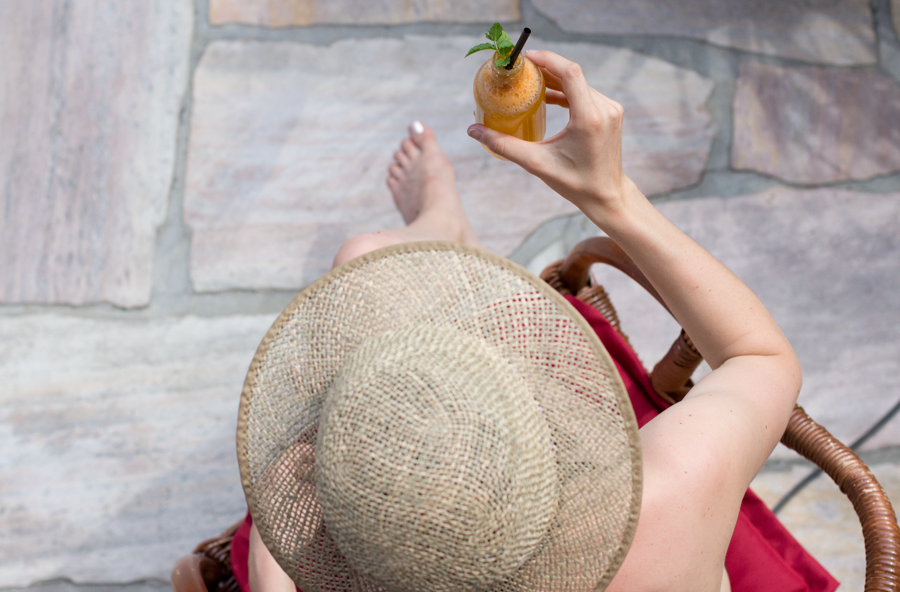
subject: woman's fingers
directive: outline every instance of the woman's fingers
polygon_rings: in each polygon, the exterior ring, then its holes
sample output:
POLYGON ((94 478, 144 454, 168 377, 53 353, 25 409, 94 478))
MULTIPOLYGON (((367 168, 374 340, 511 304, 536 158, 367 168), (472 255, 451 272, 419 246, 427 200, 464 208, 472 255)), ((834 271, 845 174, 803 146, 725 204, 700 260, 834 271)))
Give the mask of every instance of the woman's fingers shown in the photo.
POLYGON ((543 50, 532 50, 527 53, 529 58, 541 69, 547 89, 547 103, 562 106, 571 110, 573 119, 579 119, 598 109, 607 116, 621 116, 622 106, 617 102, 607 97, 588 85, 581 72, 580 66, 551 52, 543 50))
POLYGON ((555 90, 547 89, 545 99, 547 104, 560 106, 567 109, 569 108, 569 104, 568 100, 565 95, 561 92, 555 90))
MULTIPOLYGON (((568 101, 563 93, 560 80, 550 74, 546 70, 542 69, 547 90, 546 95, 548 104, 553 104, 563 106, 568 108, 568 101)), ((606 97, 591 87, 590 88, 590 95, 596 106, 615 105, 619 104, 606 97)))
POLYGON ((552 74, 545 68, 540 68, 541 71, 544 78, 545 84, 546 87, 557 91, 562 91, 562 85, 560 79, 552 74))
POLYGON ((529 172, 536 174, 541 162, 545 160, 544 153, 545 149, 540 143, 527 141, 491 129, 482 124, 471 124, 467 131, 468 135, 480 142, 494 153, 517 164, 529 172))
POLYGON ((561 80, 544 68, 541 69, 547 91, 546 92, 546 104, 557 105, 568 109, 569 105, 568 100, 562 90, 561 80))
POLYGON ((573 119, 578 119, 589 114, 594 108, 594 103, 591 97, 591 89, 585 80, 579 65, 551 52, 544 50, 533 50, 528 52, 528 58, 537 65, 559 80, 560 91, 564 93, 568 100, 573 119))

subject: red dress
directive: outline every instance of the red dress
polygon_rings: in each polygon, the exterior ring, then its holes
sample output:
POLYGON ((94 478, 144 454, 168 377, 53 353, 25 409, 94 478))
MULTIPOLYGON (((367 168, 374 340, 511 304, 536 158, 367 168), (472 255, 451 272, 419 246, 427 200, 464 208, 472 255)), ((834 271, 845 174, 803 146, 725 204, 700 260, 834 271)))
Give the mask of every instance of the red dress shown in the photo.
MULTIPOLYGON (((733 536, 726 555, 726 566, 733 592, 834 592, 839 584, 792 536, 758 497, 749 488, 743 499, 733 536)), ((643 426, 668 406, 653 390, 648 374, 634 352, 621 336, 597 310, 573 297, 566 296, 567 300, 582 314, 595 331, 614 361, 630 397, 639 426, 643 426)), ((250 592, 248 576, 249 536, 252 520, 248 511, 246 519, 235 535, 231 549, 232 569, 242 592, 250 592)))

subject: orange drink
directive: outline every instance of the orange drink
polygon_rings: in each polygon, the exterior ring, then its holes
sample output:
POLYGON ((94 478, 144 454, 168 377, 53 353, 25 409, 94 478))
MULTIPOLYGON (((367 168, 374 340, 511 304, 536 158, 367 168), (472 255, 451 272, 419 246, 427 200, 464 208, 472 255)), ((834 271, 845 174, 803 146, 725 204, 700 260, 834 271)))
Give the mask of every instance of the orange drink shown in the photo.
MULTIPOLYGON (((475 103, 475 120, 492 129, 529 141, 540 141, 545 137, 546 125, 545 85, 540 69, 523 55, 519 55, 514 66, 509 71, 494 64, 499 57, 496 53, 481 66, 475 77, 473 87, 475 103)), ((495 156, 501 158, 489 150, 495 156)))

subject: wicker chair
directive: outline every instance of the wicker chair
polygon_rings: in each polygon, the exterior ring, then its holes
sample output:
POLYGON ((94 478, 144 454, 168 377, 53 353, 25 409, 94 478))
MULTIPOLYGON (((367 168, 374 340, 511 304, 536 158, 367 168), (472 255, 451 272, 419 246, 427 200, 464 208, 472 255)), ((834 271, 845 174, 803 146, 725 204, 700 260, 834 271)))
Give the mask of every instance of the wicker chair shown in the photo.
MULTIPOLYGON (((900 592, 900 531, 894 511, 884 491, 864 462, 851 450, 810 418, 798 404, 794 410, 781 442, 814 463, 830 476, 852 503, 861 523, 865 542, 866 562, 865 592, 900 592)), ((591 284, 589 270, 594 263, 602 263, 615 267, 644 287, 664 308, 668 308, 651 284, 628 256, 610 238, 596 237, 580 242, 565 259, 549 265, 540 276, 560 293, 573 295, 597 309, 623 336, 616 311, 602 286, 591 284)), ((237 592, 237 585, 231 572, 230 557, 231 541, 241 521, 219 536, 200 543, 192 554, 179 560, 171 574, 174 592, 237 592)), ((693 386, 690 377, 703 359, 683 329, 665 356, 656 365, 651 374, 652 385, 660 396, 671 403, 679 402, 693 386)))

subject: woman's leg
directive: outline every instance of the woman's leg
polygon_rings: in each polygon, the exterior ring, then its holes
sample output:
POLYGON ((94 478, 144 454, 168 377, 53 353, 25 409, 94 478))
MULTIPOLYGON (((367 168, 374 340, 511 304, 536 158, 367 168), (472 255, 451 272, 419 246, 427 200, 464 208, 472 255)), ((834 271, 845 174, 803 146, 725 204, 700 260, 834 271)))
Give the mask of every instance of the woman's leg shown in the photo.
POLYGON ((369 252, 383 247, 410 242, 431 241, 435 240, 458 242, 473 246, 480 246, 466 217, 456 188, 453 168, 431 130, 419 122, 414 122, 409 128, 409 137, 404 139, 389 168, 387 184, 393 195, 394 201, 407 226, 356 236, 345 242, 339 250, 334 260, 335 267, 369 252))

